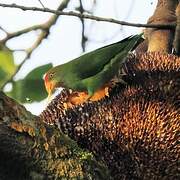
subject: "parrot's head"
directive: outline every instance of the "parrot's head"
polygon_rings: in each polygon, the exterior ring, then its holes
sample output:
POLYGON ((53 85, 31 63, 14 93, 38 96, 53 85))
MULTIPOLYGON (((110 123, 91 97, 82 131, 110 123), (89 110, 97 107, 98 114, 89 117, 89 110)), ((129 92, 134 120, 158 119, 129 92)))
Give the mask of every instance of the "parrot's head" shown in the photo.
POLYGON ((45 75, 44 76, 44 81, 45 87, 48 93, 48 100, 49 98, 53 93, 57 87, 64 87, 63 79, 64 71, 63 66, 59 65, 59 66, 54 67, 47 71, 45 75))

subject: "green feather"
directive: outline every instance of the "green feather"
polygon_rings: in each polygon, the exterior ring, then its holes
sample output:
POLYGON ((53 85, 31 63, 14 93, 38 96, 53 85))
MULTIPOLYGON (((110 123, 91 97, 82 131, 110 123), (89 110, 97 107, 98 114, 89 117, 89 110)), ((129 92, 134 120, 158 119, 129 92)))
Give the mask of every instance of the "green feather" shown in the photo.
POLYGON ((132 36, 126 38, 121 41, 114 43, 83 55, 69 62, 55 67, 50 70, 54 75, 54 79, 58 85, 63 87, 68 88, 79 91, 88 91, 88 93, 91 97, 95 91, 102 87, 104 84, 109 82, 117 73, 122 66, 129 52, 133 50, 141 41, 142 43, 142 37, 141 39, 142 34, 138 35, 132 36))

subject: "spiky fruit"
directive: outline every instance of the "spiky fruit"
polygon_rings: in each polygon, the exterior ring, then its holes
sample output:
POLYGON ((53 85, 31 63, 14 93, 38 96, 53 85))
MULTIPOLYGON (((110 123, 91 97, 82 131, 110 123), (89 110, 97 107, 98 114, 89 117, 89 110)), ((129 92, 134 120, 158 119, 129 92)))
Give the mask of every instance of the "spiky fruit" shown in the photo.
POLYGON ((95 154, 97 158, 104 161, 108 166, 111 171, 114 178, 119 179, 178 179, 178 161, 180 153, 180 147, 178 143, 179 138, 180 116, 180 58, 170 55, 155 53, 148 53, 144 54, 139 54, 130 57, 123 70, 127 73, 126 80, 130 85, 128 87, 117 85, 112 90, 109 97, 97 102, 89 102, 66 111, 63 108, 63 102, 67 100, 68 95, 67 91, 57 96, 47 108, 40 116, 45 122, 55 122, 63 132, 67 133, 70 137, 74 139, 83 147, 87 148, 95 154))

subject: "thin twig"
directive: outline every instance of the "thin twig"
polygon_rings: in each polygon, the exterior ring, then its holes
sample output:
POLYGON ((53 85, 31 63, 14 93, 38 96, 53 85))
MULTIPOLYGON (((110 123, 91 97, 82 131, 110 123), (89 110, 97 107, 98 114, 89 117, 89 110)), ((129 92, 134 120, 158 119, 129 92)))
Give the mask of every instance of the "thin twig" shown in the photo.
POLYGON ((38 0, 42 7, 45 8, 45 7, 41 0, 38 0))
MULTIPOLYGON (((1 42, 4 43, 10 39, 14 38, 15 37, 19 36, 23 34, 34 30, 38 30, 38 29, 46 31, 49 27, 49 24, 55 24, 58 17, 59 16, 55 15, 51 17, 47 22, 40 24, 31 26, 15 32, 11 33, 6 32, 7 34, 7 35, 3 40, 2 38, 1 42)), ((63 10, 62 6, 63 7, 66 8, 68 3, 71 0, 64 0, 61 4, 57 9, 58 10, 63 10)), ((2 29, 3 31, 3 28, 2 29)))
POLYGON ((148 24, 132 23, 124 21, 120 21, 115 19, 109 18, 105 18, 91 15, 78 13, 72 11, 68 12, 64 12, 60 10, 54 10, 47 8, 43 8, 33 7, 27 7, 15 4, 6 4, 0 3, 0 6, 3 7, 15 8, 20 9, 24 11, 36 11, 52 13, 58 15, 73 16, 81 18, 89 19, 93 20, 106 22, 118 24, 123 25, 135 27, 155 28, 164 29, 174 29, 176 25, 176 23, 166 24, 148 24))
MULTIPOLYGON (((96 43, 104 43, 109 41, 113 39, 118 35, 119 35, 120 30, 121 31, 122 37, 126 37, 125 36, 124 30, 125 31, 123 27, 124 26, 120 26, 112 35, 108 37, 101 40, 97 40, 92 38, 88 38, 88 40, 96 43)), ((135 0, 134 2, 133 0, 129 7, 128 11, 125 17, 124 19, 123 17, 123 21, 127 20, 130 15, 132 11, 132 9, 134 5, 135 0)), ((115 11, 116 15, 115 15, 117 19, 118 16, 116 7, 119 7, 115 4, 115 11)), ((116 0, 115 2, 117 2, 116 0)))
MULTIPOLYGON (((33 43, 32 47, 28 48, 26 51, 27 53, 25 57, 21 63, 20 63, 16 69, 16 70, 11 76, 1 87, 2 90, 6 85, 7 84, 13 81, 14 76, 18 73, 21 68, 25 63, 31 56, 31 55, 34 51, 41 43, 43 40, 43 39, 47 38, 47 37, 49 34, 49 30, 52 26, 53 25, 55 24, 58 18, 58 16, 56 15, 54 15, 43 25, 47 28, 41 29, 42 30, 34 44, 33 43)), ((58 10, 62 10, 66 8, 70 0, 64 0, 60 5, 58 8, 58 10)), ((22 29, 21 34, 23 31, 22 29)), ((30 29, 29 31, 32 29, 28 28, 30 29)), ((38 27, 38 25, 36 26, 37 27, 38 27)), ((36 28, 38 29, 40 28, 38 28, 36 28)), ((26 29, 27 31, 27 28, 26 29)))
MULTIPOLYGON (((87 39, 85 35, 85 27, 84 18, 80 18, 82 26, 82 31, 81 35, 82 33, 81 38, 81 44, 83 52, 85 52, 85 48, 87 39)), ((79 8, 80 13, 83 14, 84 12, 83 3, 82 5, 82 0, 79 0, 80 5, 79 8)))
POLYGON ((45 22, 45 23, 37 25, 34 25, 23 29, 12 33, 7 33, 7 35, 3 40, 2 38, 1 42, 4 43, 10 39, 14 38, 15 37, 19 36, 25 33, 35 30, 42 29, 40 30, 45 30, 47 28, 46 24, 47 26, 47 22, 45 22))
POLYGON ((10 34, 1 26, 0 25, 0 30, 2 30, 5 34, 6 32, 6 35, 10 34))

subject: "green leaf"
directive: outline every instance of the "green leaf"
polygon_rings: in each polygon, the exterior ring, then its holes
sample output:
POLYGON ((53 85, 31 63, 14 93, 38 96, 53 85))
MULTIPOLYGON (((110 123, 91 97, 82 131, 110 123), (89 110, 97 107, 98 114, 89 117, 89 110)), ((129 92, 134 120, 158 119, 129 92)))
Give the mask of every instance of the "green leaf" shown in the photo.
POLYGON ((4 45, 0 44, 0 88, 1 86, 1 85, 5 83, 11 76, 15 71, 16 70, 16 66, 14 62, 14 59, 12 51, 4 45))
POLYGON ((11 91, 6 94, 10 96, 13 98, 22 103, 31 103, 35 101, 40 101, 46 98, 47 97, 47 93, 45 89, 43 78, 42 78, 45 73, 52 67, 52 64, 50 63, 36 68, 29 73, 28 74, 25 78, 14 82, 13 85, 13 87, 11 91))

